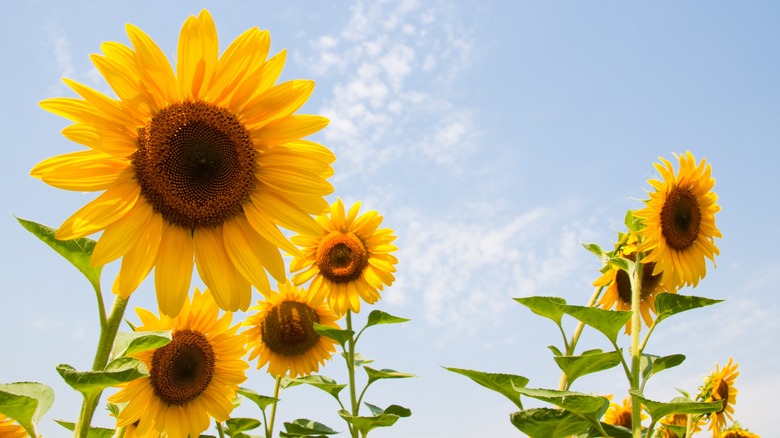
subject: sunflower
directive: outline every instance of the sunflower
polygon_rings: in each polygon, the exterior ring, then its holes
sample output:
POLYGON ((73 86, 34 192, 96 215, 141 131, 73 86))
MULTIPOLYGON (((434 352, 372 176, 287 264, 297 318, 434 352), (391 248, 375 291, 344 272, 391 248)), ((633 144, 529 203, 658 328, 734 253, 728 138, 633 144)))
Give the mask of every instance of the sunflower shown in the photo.
POLYGON ((361 299, 372 305, 380 298, 379 291, 393 283, 394 279, 395 265, 398 261, 391 253, 398 249, 391 243, 396 239, 391 228, 378 228, 383 218, 375 211, 369 211, 358 216, 360 202, 353 205, 347 214, 340 198, 331 207, 330 214, 317 217, 320 229, 315 233, 306 232, 292 237, 292 242, 300 246, 302 254, 294 256, 290 268, 291 272, 301 271, 292 277, 293 284, 300 285, 311 279, 310 292, 319 298, 326 299, 336 314, 343 315, 348 309, 359 313, 361 299))
POLYGON ((238 324, 231 327, 232 315, 229 311, 220 317, 218 307, 208 290, 201 294, 196 288, 192 300, 186 298, 181 311, 175 319, 162 315, 157 317, 145 309, 136 309, 143 326, 136 327, 136 331, 157 331, 172 330, 172 341, 165 346, 135 354, 149 368, 149 375, 123 385, 121 390, 107 399, 112 403, 127 403, 120 412, 117 421, 117 426, 129 426, 137 422, 137 435, 142 436, 195 437, 209 427, 211 417, 218 421, 226 421, 229 417, 239 384, 246 380, 245 371, 249 366, 242 358, 246 352, 246 337, 237 334, 238 324))
POLYGON ((727 420, 732 420, 737 393, 734 383, 739 374, 737 363, 733 363, 733 358, 730 358, 726 366, 721 369, 716 362, 716 370, 709 376, 705 380, 700 393, 699 398, 707 402, 710 402, 723 400, 723 406, 720 410, 709 415, 709 428, 712 432, 713 438, 720 438, 721 432, 725 427, 727 420))
POLYGON ((0 414, 0 438, 25 438, 29 436, 23 427, 14 421, 13 419, 9 418, 2 414, 0 414))
POLYGON ((249 360, 258 359, 257 369, 268 364, 268 373, 278 377, 288 374, 292 377, 308 375, 319 370, 319 366, 329 360, 335 351, 335 341, 320 335, 314 331, 314 322, 338 329, 336 322, 339 318, 328 306, 308 293, 288 282, 283 284, 278 284, 278 292, 267 296, 265 301, 258 301, 258 305, 250 308, 258 312, 246 318, 243 325, 251 327, 243 333, 247 336, 250 351, 249 360))
POLYGON ((638 248, 639 252, 649 252, 642 261, 646 263, 655 263, 653 274, 663 273, 663 282, 675 289, 684 285, 696 286, 706 273, 705 257, 714 262, 714 256, 719 254, 719 249, 715 246, 714 239, 723 237, 715 224, 715 215, 721 208, 716 204, 717 196, 712 190, 715 180, 711 176, 711 167, 703 158, 697 167, 693 154, 688 151, 683 155, 675 155, 679 162, 679 171, 676 177, 672 164, 663 158, 659 157, 662 163, 655 163, 655 168, 660 172, 662 180, 652 179, 648 181, 655 189, 646 202, 646 207, 633 214, 643 220, 644 228, 637 232, 642 242, 638 248))
MULTIPOLYGON (((606 271, 592 285, 597 286, 606 286, 605 291, 597 305, 609 310, 614 307, 618 310, 631 310, 632 290, 629 274, 616 266, 605 266, 606 271)), ((662 282, 662 274, 653 274, 655 264, 651 262, 642 270, 642 281, 640 295, 640 312, 647 327, 653 324, 653 319, 651 312, 655 313, 655 295, 667 290, 662 282)), ((619 240, 616 247, 614 255, 636 261, 637 238, 636 234, 632 232, 619 234, 619 240)), ((631 321, 626 323, 625 331, 627 335, 631 333, 631 321)))
POLYGON ((119 99, 111 98, 75 81, 63 79, 81 98, 56 98, 42 101, 40 106, 75 123, 63 129, 63 135, 88 149, 49 158, 32 168, 31 175, 64 190, 103 192, 65 221, 55 235, 59 239, 72 239, 103 231, 91 257, 92 265, 102 265, 123 258, 113 291, 127 298, 154 267, 158 303, 164 315, 176 316, 189 290, 194 262, 198 272, 222 309, 233 311, 250 307, 252 285, 265 294, 271 290, 265 269, 280 282, 286 278, 280 248, 295 255, 299 250, 283 235, 278 225, 296 232, 313 232, 319 228, 311 215, 323 214, 329 208, 324 196, 334 191, 326 179, 332 175, 333 154, 326 147, 301 139, 323 128, 329 121, 321 116, 292 114, 306 102, 314 87, 313 80, 295 80, 274 85, 285 62, 285 51, 267 60, 270 41, 268 32, 253 27, 242 34, 219 56, 216 27, 207 10, 186 20, 180 34, 175 72, 156 43, 137 27, 126 25, 132 48, 116 42, 103 43, 103 54, 91 58, 119 99))
POLYGON ((760 438, 760 436, 747 430, 742 428, 739 424, 735 422, 731 427, 722 431, 721 438, 760 438))
MULTIPOLYGON (((685 414, 671 414, 662 418, 659 422, 661 425, 661 438, 686 438, 685 430, 687 426, 688 416, 685 414)), ((698 432, 701 430, 702 420, 700 416, 693 416, 692 421, 694 421, 693 428, 693 432, 698 432)))
MULTIPOLYGON (((604 416, 604 422, 611 425, 620 426, 630 429, 632 428, 632 406, 630 397, 626 397, 623 401, 622 405, 615 403, 610 403, 610 405, 604 416)), ((647 417, 643 412, 640 418, 643 420, 647 417)))

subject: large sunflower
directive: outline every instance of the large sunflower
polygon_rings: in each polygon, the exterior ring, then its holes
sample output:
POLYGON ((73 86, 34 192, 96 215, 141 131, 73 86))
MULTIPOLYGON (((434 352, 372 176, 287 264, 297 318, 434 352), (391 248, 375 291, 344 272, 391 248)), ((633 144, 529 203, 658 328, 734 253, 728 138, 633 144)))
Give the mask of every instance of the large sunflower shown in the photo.
POLYGON ((725 428, 727 420, 731 421, 738 391, 734 386, 735 381, 739 374, 737 363, 733 363, 733 358, 730 358, 726 366, 721 369, 716 362, 716 370, 709 376, 705 380, 700 396, 704 401, 709 402, 723 400, 723 406, 720 410, 709 415, 709 428, 712 432, 713 438, 720 438, 721 434, 721 430, 725 428))
POLYGON ((329 360, 335 351, 335 341, 320 335, 314 331, 314 322, 339 329, 335 321, 339 319, 326 304, 290 283, 278 284, 279 292, 267 296, 265 301, 259 301, 257 306, 250 308, 258 312, 247 318, 243 325, 251 327, 245 332, 250 350, 249 360, 258 359, 257 369, 267 364, 269 373, 275 376, 283 376, 288 374, 293 377, 310 374, 319 370, 319 366, 329 360))
POLYGON ((29 436, 23 427, 13 420, 14 419, 9 418, 2 414, 0 414, 0 438, 25 438, 29 436))
POLYGON ((361 298, 371 305, 380 298, 379 291, 393 283, 397 259, 391 253, 398 249, 391 243, 396 239, 391 228, 378 228, 383 218, 375 211, 369 211, 358 216, 360 206, 359 202, 352 206, 346 215, 342 200, 338 199, 331 207, 330 214, 317 217, 320 229, 315 233, 307 231, 291 238, 292 242, 301 247, 301 254, 294 257, 290 267, 291 272, 302 271, 292 277, 293 284, 300 285, 311 279, 310 292, 319 298, 327 298, 328 303, 336 314, 343 315, 348 309, 359 313, 361 298))
POLYGON ((219 317, 219 309, 208 290, 201 294, 196 288, 191 302, 186 298, 181 311, 174 319, 161 314, 159 318, 146 309, 136 309, 142 323, 135 331, 157 331, 172 330, 172 341, 166 346, 136 354, 146 365, 149 370, 149 375, 125 384, 121 390, 107 399, 113 403, 127 403, 120 412, 117 421, 117 426, 127 426, 137 422, 137 434, 141 436, 196 437, 209 427, 211 417, 218 421, 226 421, 229 417, 239 384, 246 380, 245 371, 249 366, 242 358, 246 352, 246 337, 238 334, 238 323, 231 328, 232 314, 228 312, 219 317))
POLYGON ((264 268, 280 281, 285 281, 284 265, 279 248, 294 254, 299 250, 279 231, 279 225, 297 232, 313 232, 319 228, 311 215, 324 214, 329 206, 323 197, 334 190, 326 180, 332 173, 333 154, 323 146, 300 139, 321 129, 329 122, 321 116, 293 115, 306 101, 314 88, 313 80, 295 80, 274 85, 285 62, 285 51, 267 60, 270 42, 268 32, 253 28, 243 33, 218 57, 217 31, 207 10, 185 21, 179 39, 175 73, 162 51, 141 29, 126 25, 132 48, 116 42, 103 43, 103 54, 91 58, 119 99, 111 98, 79 83, 64 80, 81 98, 57 98, 41 101, 42 108, 76 122, 63 130, 63 135, 89 148, 44 160, 32 169, 31 174, 49 184, 67 190, 104 192, 63 222, 55 237, 68 240, 103 231, 90 261, 97 266, 124 257, 113 290, 127 298, 154 267, 158 304, 165 315, 176 316, 189 289, 194 259, 198 272, 221 308, 231 311, 247 309, 251 302, 251 283, 265 294, 271 290, 264 268))
POLYGON ((643 261, 647 263, 655 263, 653 274, 663 273, 664 283, 676 289, 685 285, 696 286, 706 273, 705 256, 714 262, 714 256, 719 254, 719 249, 715 246, 714 238, 723 237, 715 224, 715 215, 721 208, 716 204, 717 196, 712 190, 715 180, 711 176, 711 167, 703 158, 697 167, 694 155, 689 152, 675 157, 679 160, 679 170, 676 176, 672 164, 666 159, 659 157, 662 163, 655 163, 655 167, 661 175, 661 180, 652 179, 648 181, 655 189, 646 203, 646 207, 633 214, 643 220, 644 228, 638 231, 642 242, 638 249, 642 252, 648 252, 643 261))

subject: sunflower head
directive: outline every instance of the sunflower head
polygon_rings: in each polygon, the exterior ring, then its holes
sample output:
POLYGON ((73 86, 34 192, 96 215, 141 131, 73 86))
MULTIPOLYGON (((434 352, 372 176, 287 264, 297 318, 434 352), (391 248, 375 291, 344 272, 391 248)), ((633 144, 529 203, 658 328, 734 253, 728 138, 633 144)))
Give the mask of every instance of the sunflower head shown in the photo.
POLYGON ((172 330, 172 339, 170 343, 162 347, 135 354, 149 368, 149 375, 123 385, 121 390, 109 398, 110 403, 124 403, 117 419, 117 426, 132 426, 139 436, 158 435, 177 437, 197 436, 209 426, 210 418, 223 422, 228 419, 239 384, 245 380, 245 370, 249 365, 241 359, 246 352, 246 337, 237 334, 238 324, 231 327, 232 315, 228 312, 219 317, 219 309, 208 290, 202 294, 196 288, 192 301, 186 300, 179 315, 173 318, 162 315, 158 317, 144 309, 136 309, 142 323, 135 331, 157 331, 172 330))
POLYGON ((760 436, 756 434, 751 432, 747 429, 741 427, 737 421, 728 428, 722 431, 721 438, 760 438, 760 436))
POLYGON ((268 59, 270 36, 254 27, 241 34, 220 55, 216 27, 208 10, 186 19, 179 36, 176 66, 172 66, 155 42, 136 26, 126 26, 131 46, 109 41, 101 46, 103 52, 91 58, 117 97, 110 97, 74 81, 64 80, 81 98, 54 98, 41 102, 42 108, 74 121, 62 134, 89 149, 49 158, 33 168, 30 174, 58 188, 102 193, 66 220, 57 231, 57 239, 72 239, 103 231, 91 257, 93 266, 123 260, 113 290, 126 299, 154 268, 159 307, 165 315, 176 316, 190 288, 193 263, 219 306, 227 311, 246 310, 251 303, 251 286, 267 294, 271 288, 266 271, 281 282, 286 276, 280 249, 296 255, 299 249, 286 238, 279 226, 295 232, 318 230, 314 217, 329 209, 324 197, 334 190, 327 180, 333 173, 334 155, 323 146, 302 139, 328 124, 324 117, 295 114, 311 95, 315 83, 309 80, 296 80, 275 84, 285 63, 285 51, 268 59))
POLYGON ((705 379, 704 384, 701 388, 698 398, 707 402, 719 401, 723 401, 723 405, 721 409, 709 415, 709 428, 712 432, 714 438, 720 438, 720 431, 724 429, 727 421, 732 419, 738 391, 734 386, 735 381, 739 374, 738 367, 738 363, 733 363, 733 358, 730 358, 726 366, 721 368, 716 363, 716 370, 705 379))
POLYGON ((713 240, 722 236, 715 224, 715 215, 721 208, 716 204, 717 196, 712 190, 715 180, 711 176, 711 167, 703 158, 697 166, 694 156, 689 152, 676 156, 679 163, 679 169, 676 175, 671 162, 663 158, 655 166, 661 176, 660 180, 651 179, 647 182, 656 190, 651 193, 644 209, 636 211, 634 215, 642 220, 644 227, 638 231, 641 243, 637 250, 648 253, 642 262, 655 264, 652 270, 655 275, 663 272, 664 283, 676 289, 685 285, 696 286, 706 273, 705 257, 714 262, 714 257, 720 253, 713 240))
MULTIPOLYGON (((686 414, 671 414, 662 418, 659 422, 661 427, 659 430, 661 433, 661 438, 686 438, 685 430, 687 425, 688 417, 686 414)), ((695 422, 693 426, 693 432, 699 432, 703 423, 700 416, 693 416, 691 420, 695 422)))
POLYGON ((392 243, 396 238, 390 228, 379 228, 383 218, 374 210, 358 215, 360 203, 355 203, 346 214, 344 205, 339 198, 331 207, 330 214, 317 217, 319 228, 316 232, 300 234, 292 237, 292 241, 301 248, 300 254, 295 256, 291 264, 291 272, 302 271, 292 277, 293 284, 300 285, 311 279, 310 291, 320 299, 326 299, 336 314, 343 315, 348 310, 359 312, 361 299, 371 305, 380 298, 379 291, 393 283, 397 259, 391 254, 398 249, 392 243))
MULTIPOLYGON (((604 422, 611 425, 620 426, 630 429, 632 428, 632 406, 630 397, 626 397, 623 401, 622 405, 615 403, 610 403, 610 405, 604 416, 604 422)), ((647 417, 643 412, 641 416, 642 421, 647 417)))
POLYGON ((319 370, 319 366, 325 363, 335 351, 335 341, 320 335, 314 330, 314 322, 334 328, 339 328, 335 321, 339 319, 322 300, 289 283, 278 284, 278 293, 269 294, 264 301, 259 301, 257 306, 250 309, 258 312, 247 318, 243 325, 250 327, 245 332, 250 349, 249 360, 258 359, 257 368, 268 365, 268 372, 277 377, 287 375, 294 377, 310 374, 319 370))

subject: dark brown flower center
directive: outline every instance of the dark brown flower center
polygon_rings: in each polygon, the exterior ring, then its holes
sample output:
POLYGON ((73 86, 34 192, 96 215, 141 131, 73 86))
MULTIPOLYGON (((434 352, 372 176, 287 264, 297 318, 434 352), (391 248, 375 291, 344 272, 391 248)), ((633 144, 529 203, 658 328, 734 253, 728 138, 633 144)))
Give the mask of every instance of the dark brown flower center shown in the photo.
POLYGON ((626 410, 623 410, 620 412, 615 420, 616 421, 615 425, 624 427, 630 429, 632 428, 632 413, 630 409, 626 410))
POLYGON ((261 324, 261 335, 263 343, 274 352, 286 356, 296 356, 307 353, 318 341, 321 336, 314 331, 314 323, 320 321, 317 313, 307 304, 294 301, 284 301, 268 311, 261 324))
POLYGON ((720 398, 720 400, 724 400, 723 407, 716 413, 720 414, 725 411, 728 404, 729 386, 727 382, 723 380, 721 380, 716 391, 716 392, 720 398))
POLYGON ((190 229, 219 225, 242 211, 242 205, 249 200, 249 195, 255 186, 256 153, 249 133, 230 111, 201 101, 175 103, 157 113, 146 127, 140 129, 138 150, 133 155, 132 162, 142 194, 155 210, 171 223, 190 229))
POLYGON ((681 187, 674 187, 667 197, 661 211, 661 231, 668 245, 673 249, 679 251, 684 251, 695 243, 698 236, 701 219, 701 210, 697 198, 690 189, 681 187))
POLYGON ((186 330, 179 330, 174 332, 170 343, 154 351, 150 372, 150 379, 155 394, 158 398, 171 405, 181 405, 198 397, 208 386, 214 376, 215 368, 215 355, 212 347, 207 338, 198 331, 186 330))
MULTIPOLYGON (((652 274, 655 267, 654 261, 644 264, 642 272, 642 285, 640 293, 640 299, 643 300, 651 295, 653 291, 657 288, 662 278, 662 274, 654 275, 652 274)), ((618 270, 615 281, 616 281, 619 298, 624 303, 630 304, 632 297, 632 290, 630 280, 628 273, 622 270, 618 270)), ((625 257, 635 262, 636 257, 633 253, 625 257)))
POLYGON ((325 278, 338 283, 345 283, 358 279, 368 264, 368 252, 362 240, 352 232, 344 233, 334 231, 324 237, 316 253, 316 263, 325 278))

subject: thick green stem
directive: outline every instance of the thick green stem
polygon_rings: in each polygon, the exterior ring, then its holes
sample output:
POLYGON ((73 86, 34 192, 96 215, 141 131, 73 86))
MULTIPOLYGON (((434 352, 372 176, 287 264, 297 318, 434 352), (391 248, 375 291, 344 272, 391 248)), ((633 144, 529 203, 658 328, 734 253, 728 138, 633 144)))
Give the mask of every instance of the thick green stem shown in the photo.
MULTIPOLYGON (((568 356, 573 355, 580 336, 584 328, 585 324, 580 321, 577 326, 573 334, 570 342, 566 347, 566 355, 568 356)), ((586 307, 593 307, 603 291, 603 285, 595 288, 593 293, 586 307)), ((559 382, 559 390, 565 390, 568 384, 568 380, 566 374, 563 372, 559 382)), ((564 336, 564 343, 565 341, 565 334, 564 336)))
MULTIPOLYGON (((100 371, 104 369, 108 361, 120 323, 121 323, 128 301, 117 295, 112 310, 104 326, 102 326, 98 344, 92 368, 93 371, 100 371)), ((82 406, 78 422, 74 431, 74 436, 78 438, 86 438, 88 434, 92 418, 99 402, 102 391, 89 396, 85 396, 82 406)))
MULTIPOLYGON (((355 358, 355 344, 356 340, 353 335, 348 342, 347 349, 347 359, 346 357, 349 379, 350 402, 351 414, 354 418, 359 415, 359 407, 356 395, 355 376, 355 368, 354 364, 355 358)), ((346 314, 347 330, 353 330, 352 325, 351 310, 348 309, 346 314)), ((350 430, 352 438, 359 438, 357 427, 350 425, 350 430)))
MULTIPOLYGON (((641 358, 640 340, 641 330, 641 299, 642 277, 643 264, 641 262, 641 254, 637 254, 637 259, 632 268, 630 274, 630 280, 632 291, 631 311, 632 309, 631 324, 631 365, 630 388, 635 391, 639 391, 640 370, 641 358)), ((633 438, 642 438, 641 423, 641 403, 637 397, 632 392, 632 422, 633 438)))
POLYGON ((273 397, 278 400, 272 404, 271 409, 270 418, 267 422, 266 433, 266 438, 272 438, 273 434, 276 413, 279 396, 281 385, 281 376, 277 376, 275 381, 275 385, 273 395, 273 397))

